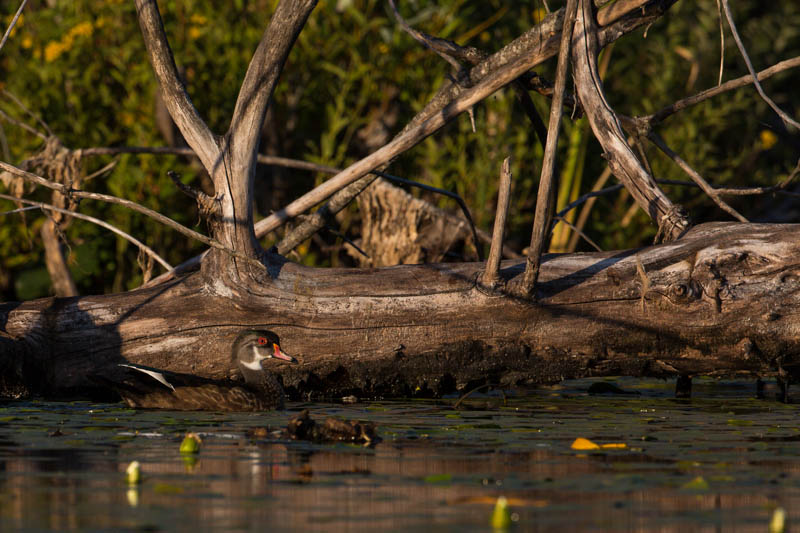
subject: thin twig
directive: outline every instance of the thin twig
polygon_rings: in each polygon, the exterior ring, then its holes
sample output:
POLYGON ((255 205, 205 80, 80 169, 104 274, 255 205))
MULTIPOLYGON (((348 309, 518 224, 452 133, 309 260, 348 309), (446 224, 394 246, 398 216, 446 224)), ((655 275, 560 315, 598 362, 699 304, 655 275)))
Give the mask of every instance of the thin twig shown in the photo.
POLYGON ((658 133, 653 131, 647 136, 661 151, 676 163, 719 207, 741 222, 749 222, 748 220, 720 198, 715 189, 697 172, 684 160, 668 146, 658 133))
POLYGON ((454 57, 454 54, 448 53, 442 50, 441 47, 433 46, 429 37, 425 34, 416 30, 408 24, 406 20, 401 16, 395 4, 394 0, 389 0, 389 4, 395 17, 403 29, 416 40, 440 56, 458 71, 461 70, 462 66, 458 60, 454 57))
MULTIPOLYGON (((472 389, 461 396, 456 402, 453 406, 453 409, 459 409, 462 403, 470 396, 474 393, 484 388, 489 388, 499 386, 492 383, 486 383, 472 389)), ((508 404, 507 403, 507 397, 504 390, 499 389, 503 397, 504 405, 508 404)))
POLYGON ((98 170, 88 175, 82 180, 84 183, 88 181, 106 173, 110 171, 118 164, 119 160, 114 158, 112 161, 98 170))
POLYGON ((0 212, 0 216, 3 216, 18 213, 34 210, 40 210, 40 207, 36 206, 28 206, 30 207, 18 208, 13 210, 2 212, 0 212))
POLYGON ((21 15, 24 8, 27 3, 27 0, 22 0, 21 4, 3 36, 0 42, 0 49, 2 49, 11 33, 13 29, 21 15))
POLYGON ((594 191, 589 192, 581 196, 566 206, 560 211, 556 213, 555 218, 562 218, 570 211, 592 198, 601 196, 615 192, 623 188, 623 184, 616 184, 611 186, 594 191))
POLYGON ((157 212, 131 201, 113 196, 73 189, 61 184, 55 183, 40 176, 25 171, 7 163, 0 161, 0 168, 34 183, 55 190, 68 197, 79 198, 86 198, 121 205, 145 215, 189 237, 199 241, 209 246, 220 250, 234 257, 244 260, 265 270, 266 268, 261 262, 256 259, 227 248, 216 240, 192 230, 157 212))
POLYGON ((190 229, 159 213, 132 201, 108 195, 71 189, 65 185, 56 183, 34 174, 25 171, 7 163, 0 161, 0 168, 22 178, 37 184, 59 192, 68 197, 93 199, 120 205, 141 213, 189 237, 216 248, 225 249, 222 245, 215 240, 190 229))
MULTIPOLYGON (((679 111, 694 105, 725 92, 742 87, 746 86, 753 83, 754 77, 751 75, 747 75, 728 81, 721 85, 708 89, 689 97, 677 101, 648 116, 640 117, 651 124, 660 123, 666 118, 679 111)), ((778 73, 800 66, 800 56, 782 61, 757 73, 757 78, 760 82, 778 73)))
MULTIPOLYGON (((755 70, 738 33, 730 8, 728 0, 720 0, 735 41, 750 73, 750 75, 756 78, 755 70)), ((781 109, 767 96, 758 80, 755 79, 754 84, 759 94, 762 98, 776 113, 783 121, 786 126, 790 125, 796 128, 800 129, 800 123, 791 118, 781 109)))
POLYGON ((598 251, 603 252, 602 248, 598 245, 587 235, 580 229, 564 218, 555 216, 554 218, 554 222, 560 222, 564 224, 587 242, 598 251))
POLYGON ((23 122, 15 119, 1 110, 0 111, 0 119, 4 120, 14 125, 19 127, 32 134, 37 136, 41 139, 46 141, 48 136, 40 132, 34 128, 23 122))
POLYGON ((492 239, 489 256, 482 279, 482 284, 488 287, 495 287, 499 279, 499 268, 502 252, 504 232, 508 210, 512 176, 510 167, 511 157, 504 158, 502 165, 498 190, 498 197, 492 239))
MULTIPOLYGON (((0 194, 0 198, 14 202, 18 202, 34 206, 41 209, 62 213, 69 216, 88 221, 105 228, 119 235, 139 247, 139 249, 148 254, 167 270, 172 270, 172 266, 168 263, 149 247, 134 237, 104 221, 90 216, 57 207, 47 203, 37 202, 4 194, 0 194)), ((14 210, 3 214, 15 212, 20 210, 14 210)))
MULTIPOLYGON (((786 179, 776 185, 759 187, 731 188, 720 188, 714 187, 715 192, 721 196, 736 196, 763 195, 772 193, 796 197, 800 194, 785 190, 786 187, 800 175, 800 161, 799 159, 796 166, 786 179)), ((583 195, 566 206, 554 216, 557 218, 564 217, 569 211, 587 202, 593 198, 613 193, 623 188, 622 184, 616 184, 605 188, 597 189, 583 195)), ((700 188, 698 184, 692 181, 686 181, 663 179, 657 179, 657 183, 661 185, 686 186, 700 188)))
POLYGON ((52 131, 47 124, 39 116, 35 114, 22 103, 14 94, 7 90, 3 88, 2 93, 11 100, 24 112, 40 124, 45 130, 50 137, 54 136, 52 131))
MULTIPOLYGON (((587 199, 574 225, 579 229, 583 229, 587 222, 593 207, 596 202, 596 197, 592 197, 587 199)), ((596 181, 591 190, 593 192, 598 191, 603 188, 608 180, 612 175, 610 167, 606 166, 601 174, 596 181)), ((570 239, 567 246, 567 252, 571 253, 575 251, 580 237, 576 232, 570 239)))
POLYGON ((724 27, 722 9, 721 5, 720 0, 716 0, 718 10, 718 14, 720 37, 720 60, 718 80, 718 86, 722 84, 723 73, 724 69, 724 60, 725 44, 724 27))

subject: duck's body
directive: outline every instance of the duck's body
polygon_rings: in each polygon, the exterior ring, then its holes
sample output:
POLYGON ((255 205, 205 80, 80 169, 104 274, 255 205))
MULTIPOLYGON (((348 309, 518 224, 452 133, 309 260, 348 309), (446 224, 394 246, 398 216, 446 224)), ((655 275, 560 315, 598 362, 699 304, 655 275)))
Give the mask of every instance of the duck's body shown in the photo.
POLYGON ((136 408, 153 408, 177 410, 256 411, 284 408, 284 393, 280 384, 272 373, 262 368, 262 361, 271 358, 294 362, 294 358, 281 352, 274 333, 266 331, 245 331, 239 335, 233 345, 232 356, 236 360, 245 380, 244 384, 211 380, 192 375, 172 373, 130 364, 119 365, 125 374, 121 378, 113 381, 103 378, 121 397, 128 406, 136 408))

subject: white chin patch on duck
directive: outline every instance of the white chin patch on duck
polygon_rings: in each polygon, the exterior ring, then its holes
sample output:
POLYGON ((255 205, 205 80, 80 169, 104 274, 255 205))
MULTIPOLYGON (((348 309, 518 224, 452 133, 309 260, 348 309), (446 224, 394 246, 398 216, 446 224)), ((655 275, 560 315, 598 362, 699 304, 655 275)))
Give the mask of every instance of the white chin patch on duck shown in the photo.
POLYGON ((261 365, 261 360, 268 358, 259 351, 259 347, 256 345, 252 345, 253 355, 253 360, 248 362, 241 361, 241 364, 245 367, 251 370, 261 371, 263 369, 261 365))

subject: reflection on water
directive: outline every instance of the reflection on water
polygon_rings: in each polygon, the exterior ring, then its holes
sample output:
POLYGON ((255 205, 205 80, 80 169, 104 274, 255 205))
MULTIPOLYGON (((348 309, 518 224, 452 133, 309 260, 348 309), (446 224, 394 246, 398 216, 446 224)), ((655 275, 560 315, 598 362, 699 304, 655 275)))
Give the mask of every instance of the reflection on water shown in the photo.
POLYGON ((0 530, 189 530, 193 529, 350 531, 355 530, 486 530, 494 502, 500 494, 508 498, 518 531, 766 531, 771 509, 778 505, 788 510, 790 523, 800 505, 800 456, 796 406, 752 399, 753 383, 696 382, 693 400, 672 400, 670 382, 620 379, 615 383, 640 395, 588 396, 588 379, 509 398, 505 406, 501 396, 470 398, 459 412, 451 408, 455 400, 364 403, 350 406, 327 404, 291 404, 288 412, 257 414, 138 412, 107 404, 24 402, 0 406, 0 530), (317 419, 328 415, 376 421, 383 441, 371 448, 341 444, 325 445, 290 441, 277 434, 251 438, 253 428, 281 429, 292 414, 307 407, 317 419), (569 445, 578 436, 600 443, 626 443, 626 449, 576 453, 569 445), (204 443, 196 456, 181 456, 178 451, 181 437, 189 430, 201 434, 204 443), (125 469, 133 459, 142 463, 143 482, 132 489, 125 482, 125 469), (693 489, 685 485, 700 476, 709 488, 693 489))

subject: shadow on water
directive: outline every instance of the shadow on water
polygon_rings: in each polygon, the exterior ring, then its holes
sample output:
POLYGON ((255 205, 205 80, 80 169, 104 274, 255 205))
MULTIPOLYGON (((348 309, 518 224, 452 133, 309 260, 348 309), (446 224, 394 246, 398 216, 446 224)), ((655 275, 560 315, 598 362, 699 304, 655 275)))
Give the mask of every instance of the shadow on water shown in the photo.
POLYGON ((351 405, 291 404, 286 412, 234 414, 133 411, 118 404, 35 402, 12 402, 0 405, 0 530, 265 530, 285 531, 420 530, 485 531, 497 496, 508 498, 517 531, 765 531, 772 507, 783 506, 796 521, 800 507, 800 453, 796 406, 752 399, 755 389, 752 383, 696 380, 691 401, 672 399, 673 383, 654 380, 617 379, 615 384, 638 395, 588 395, 589 380, 573 381, 519 395, 486 394, 466 400, 459 411, 452 408, 456 400, 375 402, 351 405), (383 440, 373 447, 291 441, 279 432, 290 417, 305 407, 318 419, 329 415, 374 421, 383 440), (179 444, 186 431, 196 432, 204 439, 198 455, 180 455, 179 444), (570 447, 579 436, 601 444, 626 445, 611 449, 578 452, 570 447), (125 469, 133 459, 142 463, 143 482, 130 488, 125 482, 125 469))

